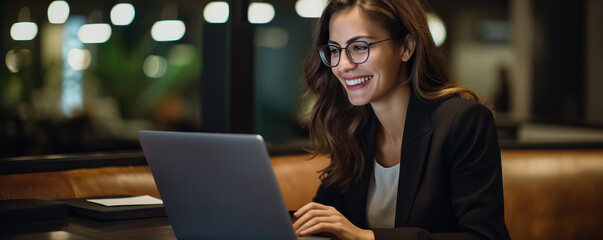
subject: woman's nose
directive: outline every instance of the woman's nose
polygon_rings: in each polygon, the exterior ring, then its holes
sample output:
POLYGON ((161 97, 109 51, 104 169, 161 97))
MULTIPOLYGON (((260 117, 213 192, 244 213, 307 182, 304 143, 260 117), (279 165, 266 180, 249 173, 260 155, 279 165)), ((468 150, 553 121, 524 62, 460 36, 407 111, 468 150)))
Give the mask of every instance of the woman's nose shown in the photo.
POLYGON ((343 56, 341 56, 340 62, 338 66, 340 68, 344 71, 349 71, 347 70, 355 69, 357 66, 357 64, 351 61, 346 51, 346 54, 343 56))

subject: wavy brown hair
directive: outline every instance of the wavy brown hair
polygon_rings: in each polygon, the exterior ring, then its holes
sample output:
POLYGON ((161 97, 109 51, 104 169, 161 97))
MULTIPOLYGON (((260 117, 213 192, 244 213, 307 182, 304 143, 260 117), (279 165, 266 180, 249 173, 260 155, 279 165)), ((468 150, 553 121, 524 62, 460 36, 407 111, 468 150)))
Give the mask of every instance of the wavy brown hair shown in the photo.
POLYGON ((311 150, 314 156, 325 155, 331 158, 330 164, 321 171, 321 181, 327 185, 335 185, 346 191, 361 178, 364 168, 364 159, 357 134, 366 122, 371 113, 370 106, 354 106, 349 102, 344 88, 332 73, 331 69, 326 66, 321 62, 318 52, 318 47, 327 43, 329 39, 329 23, 333 15, 338 12, 353 7, 359 7, 365 11, 371 19, 379 23, 401 44, 404 38, 409 34, 416 42, 415 52, 408 62, 407 82, 415 93, 426 99, 437 99, 455 95, 472 100, 479 101, 478 96, 469 88, 457 85, 450 74, 443 51, 434 45, 426 20, 426 6, 419 0, 331 0, 327 5, 318 23, 312 48, 304 63, 305 85, 301 99, 309 95, 315 95, 316 101, 305 118, 313 148, 311 150))

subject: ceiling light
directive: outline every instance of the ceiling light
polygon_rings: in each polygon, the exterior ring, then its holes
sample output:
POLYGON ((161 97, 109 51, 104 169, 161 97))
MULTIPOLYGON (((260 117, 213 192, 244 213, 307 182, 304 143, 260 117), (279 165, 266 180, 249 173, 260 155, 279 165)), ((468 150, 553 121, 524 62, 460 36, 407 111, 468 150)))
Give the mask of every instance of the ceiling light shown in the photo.
POLYGON ((135 9, 132 4, 128 3, 120 3, 115 5, 112 9, 110 13, 110 17, 112 22, 114 25, 123 26, 128 25, 133 21, 135 14, 135 9))
POLYGON ((264 24, 268 23, 273 20, 273 19, 275 15, 275 10, 273 6, 269 3, 264 3, 254 2, 249 5, 248 10, 248 20, 250 23, 257 24, 264 24))
POLYGON ((327 2, 326 0, 298 0, 295 5, 295 8, 298 15, 305 18, 317 18, 321 16, 322 12, 326 6, 327 2))
POLYGON ((210 23, 224 23, 228 21, 229 15, 229 6, 227 2, 221 1, 215 1, 207 4, 204 9, 203 16, 206 21, 210 23))
POLYGON ((151 33, 152 38, 156 41, 176 41, 182 38, 186 31, 186 26, 182 21, 178 20, 161 20, 163 21, 158 21, 152 26, 151 33))
POLYGON ((58 0, 60 1, 55 1, 51 2, 49 6, 47 11, 48 19, 51 24, 61 24, 65 23, 69 16, 70 10, 69 4, 65 1, 62 1, 58 0))
POLYGON ((10 30, 10 34, 13 40, 18 41, 25 41, 34 39, 36 37, 38 30, 37 24, 33 22, 18 22, 13 24, 10 30))
POLYGON ((79 40, 83 43, 102 43, 106 42, 111 37, 112 31, 110 25, 105 23, 95 23, 93 24, 88 24, 82 25, 79 29, 78 34, 79 40))

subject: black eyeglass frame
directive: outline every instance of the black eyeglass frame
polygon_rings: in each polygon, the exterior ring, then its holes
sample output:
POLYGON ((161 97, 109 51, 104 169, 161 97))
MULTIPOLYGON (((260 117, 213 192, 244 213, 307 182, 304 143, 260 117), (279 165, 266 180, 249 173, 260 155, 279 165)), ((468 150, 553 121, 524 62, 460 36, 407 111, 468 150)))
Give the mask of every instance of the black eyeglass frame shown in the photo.
POLYGON ((343 54, 339 54, 338 57, 337 64, 333 65, 329 65, 328 63, 327 56, 320 50, 326 47, 336 47, 336 49, 340 51, 345 49, 345 51, 346 55, 351 62, 356 64, 360 64, 364 63, 369 60, 370 54, 370 48, 375 44, 394 39, 395 38, 389 38, 387 39, 381 40, 373 42, 358 40, 351 42, 350 42, 344 47, 343 48, 337 45, 333 44, 328 44, 322 45, 318 47, 319 57, 320 55, 321 60, 327 67, 332 68, 338 66, 341 61, 341 55, 343 54), (357 42, 364 43, 367 45, 367 57, 363 61, 357 62, 352 59, 348 50, 348 47, 355 43, 359 43, 357 42))

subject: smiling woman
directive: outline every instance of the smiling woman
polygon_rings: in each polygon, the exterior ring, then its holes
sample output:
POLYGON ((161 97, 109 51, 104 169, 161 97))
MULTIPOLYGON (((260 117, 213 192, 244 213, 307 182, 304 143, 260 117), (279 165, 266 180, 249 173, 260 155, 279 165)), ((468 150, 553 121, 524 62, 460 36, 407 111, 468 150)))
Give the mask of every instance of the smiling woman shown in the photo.
POLYGON ((502 187, 501 158, 492 114, 471 89, 456 84, 449 72, 441 49, 436 47, 427 25, 427 12, 421 0, 334 0, 329 2, 319 21, 314 43, 304 65, 306 89, 304 94, 315 94, 316 100, 307 117, 314 154, 330 156, 331 162, 321 173, 322 183, 314 199, 294 214, 298 219, 294 224, 297 234, 302 236, 323 232, 334 235, 337 239, 414 239, 442 237, 454 237, 458 239, 510 239, 504 221, 502 187))

